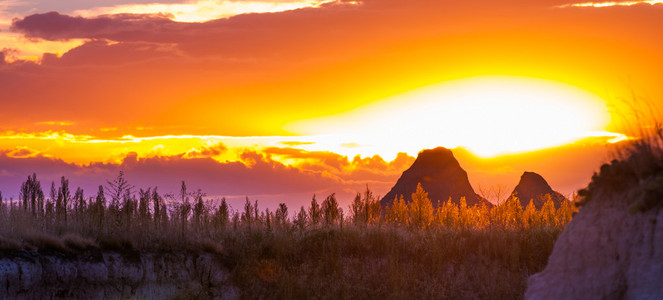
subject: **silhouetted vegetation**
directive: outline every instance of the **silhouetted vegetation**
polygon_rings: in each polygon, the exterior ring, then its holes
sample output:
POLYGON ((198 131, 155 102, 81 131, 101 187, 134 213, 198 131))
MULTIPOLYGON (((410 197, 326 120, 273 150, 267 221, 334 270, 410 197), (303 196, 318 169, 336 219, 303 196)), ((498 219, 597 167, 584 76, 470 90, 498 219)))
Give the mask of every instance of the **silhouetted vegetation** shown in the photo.
POLYGON ((624 192, 628 190, 628 195, 623 200, 629 202, 629 209, 631 213, 643 212, 663 203, 663 123, 658 112, 651 103, 642 99, 634 99, 624 102, 631 114, 622 116, 626 124, 631 125, 625 129, 631 138, 627 141, 623 142, 618 146, 613 154, 615 158, 609 163, 602 165, 599 171, 595 173, 587 187, 577 192, 581 199, 577 203, 580 207, 595 198, 611 199, 606 195, 602 197, 594 197, 599 191, 610 192, 624 192), (637 105, 640 100, 645 104, 637 105))
POLYGON ((157 188, 136 189, 120 175, 97 190, 94 196, 87 197, 80 187, 71 195, 68 179, 61 178, 59 185, 51 184, 50 197, 46 198, 35 174, 29 176, 21 188, 20 201, 3 201, 0 205, 0 251, 27 251, 73 253, 95 249, 107 251, 184 252, 209 252, 217 256, 231 272, 232 281, 247 298, 519 298, 524 293, 527 277, 543 269, 557 237, 574 212, 574 207, 567 200, 557 210, 549 196, 540 211, 531 203, 524 209, 517 198, 512 197, 492 208, 486 206, 468 207, 463 198, 457 206, 450 199, 434 208, 427 194, 420 185, 407 204, 402 195, 386 208, 382 208, 378 199, 369 189, 357 195, 347 209, 341 208, 334 194, 328 195, 320 205, 314 195, 309 206, 293 210, 282 202, 275 211, 259 209, 258 203, 247 198, 241 211, 231 210, 225 199, 210 200, 201 190, 190 192, 183 181, 178 195, 158 193, 157 188))

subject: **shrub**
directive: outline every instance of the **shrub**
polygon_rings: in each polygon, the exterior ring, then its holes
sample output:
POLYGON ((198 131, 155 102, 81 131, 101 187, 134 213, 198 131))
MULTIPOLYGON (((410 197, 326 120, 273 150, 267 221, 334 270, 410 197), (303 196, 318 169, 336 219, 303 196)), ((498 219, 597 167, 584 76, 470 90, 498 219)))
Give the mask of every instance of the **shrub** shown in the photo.
POLYGON ((68 233, 61 237, 65 246, 71 249, 76 250, 83 250, 92 247, 98 247, 97 243, 91 239, 82 237, 78 234, 72 233, 68 233))
POLYGON ((32 231, 24 234, 24 242, 29 245, 41 251, 47 250, 61 252, 68 252, 68 249, 62 239, 56 236, 47 233, 36 231, 32 231))

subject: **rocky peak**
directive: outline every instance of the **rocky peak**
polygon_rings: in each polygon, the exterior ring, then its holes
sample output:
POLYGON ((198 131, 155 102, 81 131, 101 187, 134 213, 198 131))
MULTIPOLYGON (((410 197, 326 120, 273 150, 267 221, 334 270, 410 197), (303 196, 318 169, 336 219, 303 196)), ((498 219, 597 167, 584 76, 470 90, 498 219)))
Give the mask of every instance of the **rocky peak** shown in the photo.
POLYGON ((556 207, 559 207, 561 201, 567 199, 561 194, 553 190, 544 178, 539 174, 532 172, 524 172, 518 184, 512 192, 510 197, 514 196, 518 197, 524 209, 532 199, 537 209, 540 209, 543 205, 545 201, 543 199, 545 195, 551 195, 553 201, 556 207))
POLYGON ((490 206, 490 203, 475 193, 469 182, 467 174, 462 168, 453 155, 452 151, 442 147, 424 150, 419 153, 415 161, 401 176, 397 182, 381 201, 383 206, 392 204, 396 196, 403 195, 407 202, 411 201, 411 194, 415 192, 418 183, 421 183, 423 188, 428 192, 429 197, 435 206, 439 202, 447 201, 450 197, 454 203, 459 203, 461 197, 465 197, 468 205, 471 206, 482 202, 490 206))

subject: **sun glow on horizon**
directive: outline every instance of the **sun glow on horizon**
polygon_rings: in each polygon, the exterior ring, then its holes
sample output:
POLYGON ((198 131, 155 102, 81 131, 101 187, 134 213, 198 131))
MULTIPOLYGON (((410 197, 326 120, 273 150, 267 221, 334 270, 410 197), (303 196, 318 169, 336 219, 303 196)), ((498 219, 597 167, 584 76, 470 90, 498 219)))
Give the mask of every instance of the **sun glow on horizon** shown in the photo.
POLYGON ((390 157, 399 152, 415 154, 422 149, 443 146, 450 148, 462 147, 481 157, 493 157, 505 154, 515 154, 569 144, 587 137, 600 136, 618 138, 624 135, 604 131, 611 121, 605 100, 579 88, 553 81, 521 77, 501 76, 483 76, 448 82, 422 88, 391 97, 339 115, 296 122, 289 125, 290 130, 307 135, 332 134, 358 144, 365 145, 379 155, 390 157))
MULTIPOLYGON (((465 149, 477 156, 487 158, 524 153, 588 141, 597 141, 601 143, 615 143, 627 139, 626 135, 605 131, 611 120, 604 99, 583 90, 560 83, 532 78, 487 76, 448 82, 422 88, 381 100, 343 114, 292 123, 287 129, 299 134, 290 136, 238 136, 179 134, 134 135, 98 136, 93 131, 87 134, 53 130, 28 132, 10 131, 0 132, 0 149, 7 149, 7 155, 14 157, 48 156, 79 164, 98 162, 120 163, 131 152, 139 157, 178 156, 185 158, 209 157, 221 162, 238 160, 245 149, 292 148, 310 152, 331 152, 350 158, 379 156, 386 161, 392 161, 401 152, 415 157, 420 150, 440 146, 465 149)), ((71 126, 75 123, 62 121, 44 121, 36 124, 71 126)), ((296 160, 285 157, 274 157, 286 164, 297 164, 296 160)))

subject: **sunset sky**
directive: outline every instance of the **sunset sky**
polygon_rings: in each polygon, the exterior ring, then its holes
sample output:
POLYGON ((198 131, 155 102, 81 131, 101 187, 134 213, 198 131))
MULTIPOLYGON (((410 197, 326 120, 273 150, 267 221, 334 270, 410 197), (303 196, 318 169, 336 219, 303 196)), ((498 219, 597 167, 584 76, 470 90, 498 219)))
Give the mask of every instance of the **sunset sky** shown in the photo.
POLYGON ((524 170, 541 173, 556 190, 568 195, 587 183, 593 171, 610 157, 610 148, 628 135, 619 121, 626 113, 620 99, 644 99, 663 108, 663 41, 663 1, 593 2, 574 1, 398 0, 331 1, 323 0, 280 0, 188 1, 174 0, 48 1, 10 0, 0 2, 0 188, 5 197, 18 197, 18 186, 33 171, 46 187, 63 175, 90 194, 122 170, 136 187, 158 186, 162 192, 176 192, 182 179, 193 189, 201 188, 211 197, 225 196, 240 202, 246 195, 268 207, 282 201, 297 206, 309 201, 314 193, 320 198, 336 191, 342 203, 348 203, 352 194, 368 186, 378 194, 385 194, 422 149, 443 146, 452 148, 475 188, 502 185, 510 192, 524 170))

